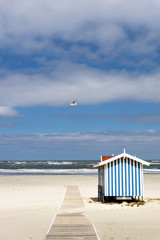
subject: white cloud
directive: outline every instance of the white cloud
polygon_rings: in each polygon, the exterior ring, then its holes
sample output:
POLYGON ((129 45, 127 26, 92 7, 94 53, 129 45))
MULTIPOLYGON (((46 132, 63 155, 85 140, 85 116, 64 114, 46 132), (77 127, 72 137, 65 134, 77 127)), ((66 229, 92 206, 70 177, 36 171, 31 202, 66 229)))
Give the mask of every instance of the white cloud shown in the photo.
MULTIPOLYGON (((64 63, 58 65, 50 75, 44 74, 32 74, 32 75, 20 73, 8 72, 4 72, 2 77, 0 79, 1 88, 0 89, 0 101, 2 105, 15 106, 31 106, 36 105, 65 106, 73 99, 77 99, 80 104, 93 104, 123 100, 130 100, 152 102, 160 102, 160 73, 144 74, 132 73, 128 73, 124 71, 111 72, 99 70, 80 65, 64 63)), ((2 108, 2 111, 12 111, 8 108, 2 108)), ((17 112, 12 112, 13 116, 17 112)))
POLYGON ((158 158, 159 156, 160 132, 153 130, 147 130, 145 131, 121 132, 101 132, 85 133, 51 134, 43 134, 19 135, 1 135, 0 137, 1 151, 8 149, 8 154, 12 157, 12 152, 15 159, 17 153, 19 157, 22 156, 24 160, 24 153, 26 153, 25 157, 27 158, 29 155, 29 159, 33 159, 33 156, 40 159, 50 159, 73 159, 77 160, 84 159, 99 159, 100 155, 107 154, 109 155, 113 153, 118 154, 122 152, 125 147, 126 151, 131 154, 136 155, 143 159, 151 159, 158 158))
MULTIPOLYGON (((2 0, 0 3, 0 48, 3 49, 7 48, 8 52, 31 54, 42 51, 47 60, 47 54, 51 54, 52 58, 58 55, 59 59, 68 59, 76 61, 79 56, 85 61, 85 57, 90 59, 94 64, 97 60, 100 63, 106 60, 106 65, 119 55, 122 60, 122 65, 130 64, 131 66, 136 63, 152 67, 154 57, 159 46, 160 31, 160 13, 159 9, 160 3, 156 0, 136 0, 132 2, 127 0, 101 1, 96 0, 90 1, 61 0, 57 1, 32 0, 10 0, 6 1, 2 0), (125 58, 125 54, 135 56, 148 54, 149 58, 141 59, 141 62, 131 59, 129 60, 125 58), (63 46, 57 45, 55 40, 60 39, 70 43, 70 49, 68 50, 63 46), (92 44, 98 46, 92 49, 92 44)), ((110 72, 90 68, 83 65, 78 65, 65 62, 50 64, 46 63, 46 74, 33 73, 33 69, 30 69, 30 73, 1 72, 0 82, 1 86, 0 91, 0 104, 6 106, 25 106, 42 105, 60 106, 68 104, 73 98, 78 98, 79 103, 86 104, 94 104, 113 101, 124 100, 133 100, 155 102, 160 102, 160 72, 147 74, 133 73, 128 73, 124 71, 110 72)), ((35 72, 43 72, 44 69, 35 69, 35 72)))
POLYGON ((36 51, 40 49, 45 49, 48 45, 49 42, 51 48, 53 39, 62 39, 71 42, 76 42, 81 41, 85 43, 96 43, 101 50, 101 53, 110 52, 112 53, 121 47, 123 51, 131 52, 135 54, 148 53, 154 50, 155 46, 158 47, 160 34, 159 33, 160 28, 159 24, 160 20, 160 13, 159 9, 160 5, 157 0, 137 0, 133 1, 121 0, 107 1, 103 0, 99 1, 98 0, 88 1, 82 0, 78 2, 74 0, 61 0, 57 1, 49 0, 48 1, 42 0, 25 0, 21 1, 17 0, 7 0, 9 1, 0 0, 0 44, 1 48, 10 46, 11 49, 15 51, 24 51, 28 52, 29 50, 36 51), (128 33, 133 31, 133 35, 128 33))
POLYGON ((14 117, 18 116, 18 112, 12 108, 8 106, 0 106, 0 117, 14 117))

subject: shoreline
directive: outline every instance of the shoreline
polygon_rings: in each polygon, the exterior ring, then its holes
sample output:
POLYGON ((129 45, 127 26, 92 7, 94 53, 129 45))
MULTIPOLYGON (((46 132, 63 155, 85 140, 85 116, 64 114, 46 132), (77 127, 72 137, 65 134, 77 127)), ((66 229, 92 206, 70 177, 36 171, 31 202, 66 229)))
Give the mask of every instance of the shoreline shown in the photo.
POLYGON ((1 203, 0 208, 1 213, 0 222, 0 239, 11 240, 39 240, 44 239, 46 233, 63 199, 66 185, 75 185, 79 186, 81 193, 86 205, 87 211, 83 214, 91 221, 92 221, 101 240, 110 239, 118 240, 121 239, 158 240, 160 233, 160 221, 159 217, 160 213, 160 174, 144 174, 144 201, 147 202, 143 205, 138 207, 135 205, 131 207, 125 203, 119 204, 103 204, 96 201, 97 195, 97 185, 98 179, 97 175, 20 175, 0 176, 1 203))
MULTIPOLYGON (((95 176, 99 177, 98 176, 97 172, 95 175, 95 173, 91 174, 83 174, 79 173, 81 174, 0 174, 0 177, 9 177, 14 176, 12 177, 21 176, 42 176, 40 177, 45 176, 95 176)), ((143 172, 144 176, 149 175, 159 175, 160 177, 160 173, 144 173, 143 172)))

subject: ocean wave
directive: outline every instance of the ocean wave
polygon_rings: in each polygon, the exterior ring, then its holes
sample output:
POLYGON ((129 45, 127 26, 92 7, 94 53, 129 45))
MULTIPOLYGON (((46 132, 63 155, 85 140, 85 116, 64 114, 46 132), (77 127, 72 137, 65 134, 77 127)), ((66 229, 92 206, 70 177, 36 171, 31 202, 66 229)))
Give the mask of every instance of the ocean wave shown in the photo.
POLYGON ((160 169, 145 169, 143 170, 144 174, 160 174, 160 169))
POLYGON ((160 165, 160 162, 156 163, 158 162, 153 162, 149 164, 152 165, 160 165))
POLYGON ((26 161, 15 161, 17 162, 13 162, 13 163, 18 165, 25 164, 26 164, 26 161))
POLYGON ((34 164, 38 165, 41 164, 39 165, 43 164, 46 164, 48 162, 46 161, 27 161, 27 164, 32 164, 30 165, 34 164))
POLYGON ((57 162, 52 161, 48 161, 46 162, 50 165, 72 165, 73 163, 74 162, 70 162, 64 161, 60 162, 56 161, 57 162))
POLYGON ((30 175, 34 174, 36 175, 40 174, 53 175, 85 175, 94 175, 98 173, 97 169, 0 169, 0 175, 13 175, 11 174, 17 175, 21 174, 22 175, 30 175))

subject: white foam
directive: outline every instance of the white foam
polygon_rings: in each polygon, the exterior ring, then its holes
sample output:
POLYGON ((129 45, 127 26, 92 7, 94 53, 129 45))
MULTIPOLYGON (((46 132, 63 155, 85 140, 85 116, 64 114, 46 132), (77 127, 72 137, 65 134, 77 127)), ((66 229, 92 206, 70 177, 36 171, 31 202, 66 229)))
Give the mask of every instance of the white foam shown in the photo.
POLYGON ((80 174, 84 175, 97 174, 97 169, 0 169, 0 174, 7 174, 5 175, 10 174, 55 174, 53 175, 58 174, 56 175, 61 174, 65 174, 63 175, 71 174, 75 175, 80 174))
MULTIPOLYGON (((0 174, 33 174, 58 174, 56 175, 60 174, 69 175, 67 174, 75 175, 82 174, 86 175, 97 174, 98 172, 98 170, 96 169, 87 169, 83 168, 85 169, 0 169, 0 174)), ((160 169, 144 169, 144 174, 160 174, 160 169)))
POLYGON ((144 169, 143 172, 144 170, 144 174, 160 174, 160 169, 144 169))
POLYGON ((13 163, 18 165, 22 164, 25 164, 27 162, 25 161, 17 161, 13 163))
POLYGON ((64 162, 66 161, 61 162, 55 161, 57 162, 50 161, 46 162, 50 165, 70 165, 74 163, 72 162, 64 162))

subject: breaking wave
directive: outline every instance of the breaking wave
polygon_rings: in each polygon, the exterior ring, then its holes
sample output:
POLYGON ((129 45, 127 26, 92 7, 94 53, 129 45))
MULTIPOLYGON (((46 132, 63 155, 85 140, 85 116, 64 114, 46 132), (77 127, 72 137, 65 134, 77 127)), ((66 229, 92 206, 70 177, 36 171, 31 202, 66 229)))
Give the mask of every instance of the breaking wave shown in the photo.
MULTIPOLYGON (((93 166, 97 161, 94 160, 90 161, 86 161, 82 160, 77 161, 77 160, 73 161, 69 160, 69 161, 64 160, 60 161, 56 160, 52 161, 19 161, 15 160, 17 161, 0 161, 0 175, 53 175, 94 175, 98 173, 97 169, 93 168, 93 166)), ((144 173, 147 174, 160 174, 160 160, 149 160, 150 164, 150 166, 144 166, 144 173)))

